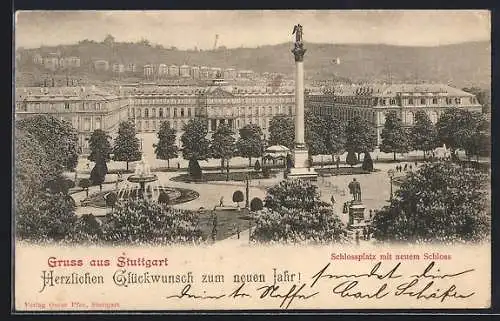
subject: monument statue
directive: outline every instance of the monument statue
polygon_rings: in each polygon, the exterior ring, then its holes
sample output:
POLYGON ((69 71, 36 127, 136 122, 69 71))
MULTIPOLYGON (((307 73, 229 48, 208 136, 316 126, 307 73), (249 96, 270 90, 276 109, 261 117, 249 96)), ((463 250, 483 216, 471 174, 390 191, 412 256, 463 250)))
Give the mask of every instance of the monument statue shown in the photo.
POLYGON ((361 188, 360 183, 356 181, 356 178, 353 178, 353 181, 350 182, 348 186, 351 195, 352 193, 353 197, 353 201, 357 201, 361 202, 361 188))
POLYGON ((292 34, 293 35, 295 34, 296 38, 295 36, 296 41, 295 42, 296 46, 301 46, 302 44, 302 40, 303 30, 302 32, 303 27, 299 24, 297 24, 296 26, 295 24, 292 34))
POLYGON ((300 24, 296 24, 298 25, 295 25, 291 35, 295 35, 295 40, 294 47, 292 51, 295 57, 295 62, 299 62, 303 61, 304 53, 305 55, 306 50, 303 46, 303 28, 300 24))

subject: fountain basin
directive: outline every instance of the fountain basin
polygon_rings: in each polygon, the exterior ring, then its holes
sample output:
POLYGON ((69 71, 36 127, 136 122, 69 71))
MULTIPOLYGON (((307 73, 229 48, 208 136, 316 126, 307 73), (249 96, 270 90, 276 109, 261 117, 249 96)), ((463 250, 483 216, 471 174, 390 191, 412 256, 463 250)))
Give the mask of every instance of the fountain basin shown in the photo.
POLYGON ((138 183, 148 183, 153 182, 158 180, 158 178, 156 174, 147 174, 145 175, 132 175, 127 178, 127 179, 129 182, 138 183))

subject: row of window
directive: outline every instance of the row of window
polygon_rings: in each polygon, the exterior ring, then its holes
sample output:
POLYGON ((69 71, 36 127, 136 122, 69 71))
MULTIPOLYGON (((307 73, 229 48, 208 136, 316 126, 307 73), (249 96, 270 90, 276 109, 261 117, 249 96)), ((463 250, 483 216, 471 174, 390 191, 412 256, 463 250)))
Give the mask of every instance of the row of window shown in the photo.
MULTIPOLYGON (((191 118, 195 113, 193 108, 158 108, 158 114, 156 108, 142 108, 144 109, 136 108, 131 108, 130 117, 156 118, 185 117, 191 118)), ((236 110, 236 116, 255 115, 257 116, 266 114, 266 107, 240 107, 236 109, 226 108, 227 109, 219 108, 212 108, 208 109, 208 115, 211 116, 233 115, 233 111, 236 110), (244 112, 247 111, 247 114, 244 112)), ((276 107, 269 106, 267 109, 267 115, 290 113, 292 108, 283 106, 274 106, 276 107)))
POLYGON ((78 110, 81 111, 91 111, 93 110, 98 111, 103 110, 106 105, 109 108, 113 109, 119 106, 121 104, 117 101, 109 102, 105 103, 99 102, 68 102, 46 103, 48 102, 40 103, 29 103, 24 101, 16 103, 17 110, 25 112, 31 111, 34 112, 47 112, 70 111, 78 110))
MULTIPOLYGON (((295 99, 292 97, 255 97, 241 98, 207 98, 204 102, 211 104, 230 104, 253 103, 292 103, 295 99)), ((145 105, 168 104, 174 105, 181 104, 195 104, 199 100, 196 98, 181 98, 159 97, 153 98, 134 98, 134 105, 145 105)))
MULTIPOLYGON (((333 115, 340 118, 340 119, 347 120, 355 116, 360 116, 368 120, 373 123, 377 123, 379 125, 383 125, 385 122, 385 112, 378 112, 378 123, 376 117, 376 113, 373 111, 359 109, 345 108, 334 108, 333 106, 329 106, 324 108, 319 107, 315 106, 317 107, 313 107, 313 112, 320 115, 333 115)), ((414 125, 414 113, 410 111, 406 111, 402 113, 402 121, 407 125, 414 125)), ((427 114, 432 123, 434 124, 438 121, 440 113, 436 111, 426 111, 427 114)))
MULTIPOLYGON (((272 119, 267 119, 255 118, 251 119, 246 119, 226 120, 232 126, 236 125, 236 130, 238 130, 244 126, 250 124, 255 124, 259 126, 266 131, 272 119)), ((136 121, 136 129, 139 131, 156 131, 160 128, 162 121, 156 120, 145 120, 141 121, 136 121)), ((175 120, 171 122, 167 121, 170 126, 177 131, 182 131, 185 124, 187 124, 188 120, 175 120)), ((209 130, 214 131, 220 123, 218 123, 218 120, 212 119, 208 122, 209 130)))

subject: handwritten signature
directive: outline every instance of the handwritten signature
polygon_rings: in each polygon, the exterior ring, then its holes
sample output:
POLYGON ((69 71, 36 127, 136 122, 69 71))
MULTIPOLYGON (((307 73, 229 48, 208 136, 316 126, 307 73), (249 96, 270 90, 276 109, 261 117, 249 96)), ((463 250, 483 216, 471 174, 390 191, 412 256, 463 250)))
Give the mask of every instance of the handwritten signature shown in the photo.
POLYGON ((476 270, 470 269, 452 273, 442 273, 435 262, 430 262, 422 272, 409 276, 404 276, 401 271, 401 261, 388 269, 384 270, 381 262, 374 264, 368 273, 352 274, 336 274, 328 272, 332 267, 331 262, 327 264, 311 277, 310 282, 299 283, 269 284, 253 288, 253 292, 245 282, 240 284, 231 293, 209 294, 205 291, 197 294, 192 291, 192 285, 188 284, 183 287, 179 294, 167 296, 166 299, 177 298, 206 299, 218 300, 224 298, 250 298, 254 296, 261 300, 278 300, 280 308, 288 309, 295 300, 308 300, 320 294, 319 285, 331 287, 330 294, 341 298, 362 299, 372 299, 379 300, 391 294, 396 297, 402 297, 406 296, 411 298, 429 300, 433 299, 443 303, 446 299, 467 299, 476 293, 472 291, 459 290, 457 284, 447 284, 443 286, 439 284, 438 280, 457 278, 476 270), (374 288, 373 281, 378 282, 374 288))

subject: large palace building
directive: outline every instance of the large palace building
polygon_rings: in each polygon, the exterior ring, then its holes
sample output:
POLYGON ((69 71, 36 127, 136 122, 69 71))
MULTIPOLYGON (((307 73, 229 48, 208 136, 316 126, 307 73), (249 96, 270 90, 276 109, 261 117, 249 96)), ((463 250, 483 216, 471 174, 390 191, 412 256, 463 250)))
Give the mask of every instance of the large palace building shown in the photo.
POLYGON ((126 97, 122 97, 92 86, 88 88, 84 87, 34 87, 16 88, 15 105, 15 115, 16 119, 20 119, 38 114, 50 114, 61 120, 69 121, 78 132, 78 140, 81 151, 85 153, 88 149, 88 140, 90 136, 95 129, 101 129, 106 131, 113 139, 117 133, 119 123, 128 119, 129 102, 126 97))
MULTIPOLYGON (((138 133, 153 133, 158 131, 162 122, 167 122, 176 130, 179 145, 183 127, 189 120, 196 117, 206 120, 209 133, 213 133, 221 123, 229 124, 236 133, 247 124, 255 124, 262 128, 264 139, 269 138, 269 124, 274 115, 294 116, 295 95, 293 86, 272 87, 268 86, 229 86, 219 79, 209 86, 161 86, 154 84, 123 85, 106 89, 91 87, 29 87, 16 89, 16 118, 21 118, 36 114, 51 114, 60 119, 68 120, 78 131, 80 147, 83 153, 88 152, 88 138, 95 129, 102 129, 114 138, 120 122, 127 120, 134 122, 138 133)), ((396 110, 405 125, 409 126, 413 124, 415 112, 423 109, 434 124, 446 108, 454 107, 465 108, 472 111, 481 111, 481 106, 473 95, 447 85, 421 84, 363 86, 341 85, 315 92, 306 91, 305 107, 315 113, 322 115, 333 115, 346 122, 355 115, 363 117, 373 124, 377 130, 379 142, 387 111, 396 110)))
POLYGON ((474 95, 448 85, 436 84, 392 84, 388 85, 341 85, 325 88, 318 92, 309 92, 305 99, 306 108, 319 115, 332 115, 346 122, 356 115, 368 120, 377 130, 377 146, 381 141, 380 135, 384 126, 386 113, 395 110, 405 126, 413 126, 415 113, 420 110, 426 112, 432 123, 436 123, 442 113, 448 108, 453 107, 464 108, 470 111, 481 112, 481 106, 474 95))
POLYGON ((194 117, 205 119, 210 134, 221 124, 226 123, 236 132, 247 124, 256 124, 262 128, 264 139, 268 137, 269 123, 273 117, 278 115, 293 116, 295 96, 293 87, 274 88, 262 86, 246 86, 242 87, 228 86, 221 82, 206 87, 145 85, 123 86, 119 88, 102 89, 79 87, 29 87, 16 89, 16 119, 35 114, 51 114, 60 119, 67 120, 78 130, 80 148, 85 154, 88 150, 88 138, 95 129, 102 129, 114 138, 117 132, 119 122, 126 120, 134 122, 138 133, 157 132, 162 122, 168 122, 177 132, 178 144, 184 124, 194 117))
POLYGON ((138 132, 155 132, 159 129, 162 122, 167 121, 179 134, 188 120, 195 117, 206 119, 207 127, 210 132, 214 132, 220 124, 227 123, 236 132, 247 124, 256 124, 263 129, 264 139, 268 136, 269 123, 274 116, 281 115, 293 116, 295 96, 293 88, 281 87, 277 90, 270 87, 254 87, 246 86, 242 87, 228 86, 221 84, 215 84, 207 87, 157 86, 131 87, 122 89, 123 95, 131 101, 130 112, 130 119, 134 121, 138 132))

